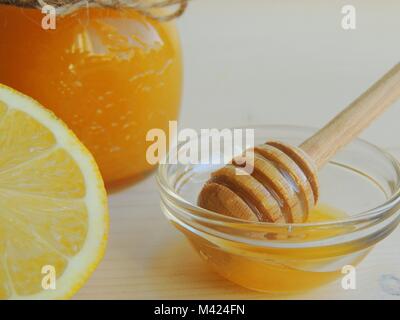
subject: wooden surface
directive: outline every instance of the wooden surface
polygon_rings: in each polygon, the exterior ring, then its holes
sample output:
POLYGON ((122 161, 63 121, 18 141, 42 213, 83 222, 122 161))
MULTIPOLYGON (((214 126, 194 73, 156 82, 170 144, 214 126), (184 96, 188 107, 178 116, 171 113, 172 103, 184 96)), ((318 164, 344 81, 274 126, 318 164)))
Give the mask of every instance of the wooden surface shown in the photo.
MULTIPOLYGON (((396 0, 354 0, 358 15, 358 28, 352 32, 345 32, 340 27, 342 1, 333 0, 322 4, 320 0, 288 1, 254 1, 257 5, 248 6, 245 0, 194 0, 183 18, 179 20, 185 56, 185 90, 180 126, 196 128, 242 126, 247 124, 274 123, 297 124, 319 126, 327 121, 400 59, 400 42, 395 40, 395 30, 400 30, 400 2, 396 0)), ((182 236, 166 220, 160 210, 156 184, 152 176, 140 183, 110 197, 111 229, 106 257, 88 282, 74 298, 79 299, 109 299, 190 298, 243 298, 266 299, 274 297, 240 288, 215 274, 204 264, 182 236)), ((400 228, 379 244, 357 268, 357 290, 344 291, 338 282, 315 291, 291 298, 400 299, 400 228), (381 285, 382 279, 386 287, 386 292, 381 285), (398 278, 393 281, 388 274, 398 278)), ((363 137, 384 147, 400 147, 399 134, 400 105, 399 102, 363 133, 363 137)))

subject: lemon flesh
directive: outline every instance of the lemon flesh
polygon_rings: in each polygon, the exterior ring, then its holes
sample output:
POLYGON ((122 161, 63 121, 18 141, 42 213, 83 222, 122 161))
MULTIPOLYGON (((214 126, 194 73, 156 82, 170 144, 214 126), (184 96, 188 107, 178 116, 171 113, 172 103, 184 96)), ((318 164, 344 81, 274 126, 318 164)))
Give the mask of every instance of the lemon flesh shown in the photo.
POLYGON ((68 128, 50 112, 31 99, 5 86, 0 85, 0 299, 26 298, 30 299, 67 298, 74 294, 83 284, 94 270, 104 253, 108 228, 108 217, 107 200, 103 182, 93 158, 68 128))

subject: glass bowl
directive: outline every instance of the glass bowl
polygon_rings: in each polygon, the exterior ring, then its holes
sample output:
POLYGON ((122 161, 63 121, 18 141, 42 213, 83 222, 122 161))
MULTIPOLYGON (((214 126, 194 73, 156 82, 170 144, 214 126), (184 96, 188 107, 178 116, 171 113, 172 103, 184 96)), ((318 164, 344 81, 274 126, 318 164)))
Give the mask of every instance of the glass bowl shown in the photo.
MULTIPOLYGON (((171 159, 167 158, 164 164, 159 164, 158 179, 161 196, 161 207, 168 220, 185 235, 199 255, 205 261, 219 274, 233 282, 250 289, 272 293, 290 293, 312 289, 332 281, 343 275, 349 267, 355 267, 364 258, 375 245, 393 231, 400 221, 399 211, 400 193, 400 167, 398 161, 386 152, 367 142, 358 139, 339 152, 319 173, 319 178, 321 194, 319 202, 326 208, 347 213, 339 219, 299 224, 282 224, 246 221, 226 216, 196 206, 197 197, 204 183, 210 177, 210 173, 223 165, 169 163, 171 159)), ((316 129, 294 126, 274 126, 254 126, 255 144, 259 144, 269 140, 278 140, 298 145, 314 133, 316 129)), ((202 137, 200 136, 178 146, 173 152, 186 152, 188 147, 202 137)), ((213 150, 213 156, 219 157, 221 150, 213 150)))

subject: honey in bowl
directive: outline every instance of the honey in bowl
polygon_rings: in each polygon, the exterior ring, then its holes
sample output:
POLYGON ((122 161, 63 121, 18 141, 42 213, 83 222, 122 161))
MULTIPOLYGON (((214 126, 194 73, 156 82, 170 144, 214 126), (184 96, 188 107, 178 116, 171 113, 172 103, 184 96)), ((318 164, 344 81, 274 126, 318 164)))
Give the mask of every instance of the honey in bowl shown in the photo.
POLYGON ((159 128, 167 132, 168 121, 177 119, 180 104, 182 80, 182 65, 180 48, 177 32, 172 22, 164 23, 148 18, 131 9, 91 8, 79 9, 67 15, 57 16, 55 29, 44 30, 41 23, 44 16, 39 10, 20 8, 14 6, 0 5, 0 60, 0 82, 16 89, 32 97, 51 110, 73 130, 94 156, 99 166, 107 188, 138 179, 151 170, 152 166, 146 160, 146 150, 150 142, 146 142, 146 134, 150 129, 159 128))
MULTIPOLYGON (((264 248, 227 241, 211 236, 205 237, 198 236, 176 224, 175 226, 185 234, 202 259, 215 271, 227 279, 249 289, 276 294, 287 294, 309 290, 333 281, 342 276, 342 269, 346 262, 337 258, 353 250, 347 243, 331 251, 327 248, 319 247, 293 250, 280 248, 264 248)), ((311 210, 308 221, 309 223, 340 220, 348 216, 343 212, 327 204, 320 204, 311 210)), ((298 234, 294 232, 292 237, 298 242, 322 239, 332 236, 335 230, 330 229, 307 233, 306 237, 302 239, 303 234, 298 234)), ((349 261, 355 267, 367 254, 370 250, 366 250, 349 261)), ((337 234, 342 230, 336 230, 337 234)))

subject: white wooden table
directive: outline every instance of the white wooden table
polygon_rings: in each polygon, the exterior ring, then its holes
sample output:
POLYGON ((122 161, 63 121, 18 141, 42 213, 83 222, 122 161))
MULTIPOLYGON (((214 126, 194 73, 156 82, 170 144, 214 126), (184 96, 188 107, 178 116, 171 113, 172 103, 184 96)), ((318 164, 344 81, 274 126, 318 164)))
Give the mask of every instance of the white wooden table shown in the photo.
MULTIPOLYGON (((353 0, 357 13, 357 30, 346 31, 341 28, 341 8, 347 1, 328 1, 308 0, 299 1, 219 0, 194 0, 184 17, 179 20, 185 57, 185 91, 180 123, 181 127, 201 128, 242 126, 248 124, 272 123, 320 126, 355 97, 387 69, 400 60, 400 43, 398 35, 400 28, 400 2, 396 0, 353 0)), ((260 299, 277 298, 241 288, 221 278, 208 269, 181 235, 166 220, 159 209, 157 187, 153 176, 110 197, 111 229, 106 257, 88 282, 74 298, 81 299, 106 299, 243 298, 260 299)), ((400 228, 377 246, 357 269, 357 290, 343 290, 338 282, 312 292, 290 298, 353 299, 400 299, 400 228), (386 281, 386 292, 380 282, 386 274, 397 277, 398 281, 386 281)), ((400 104, 398 103, 362 135, 365 138, 384 147, 400 147, 400 104)))

